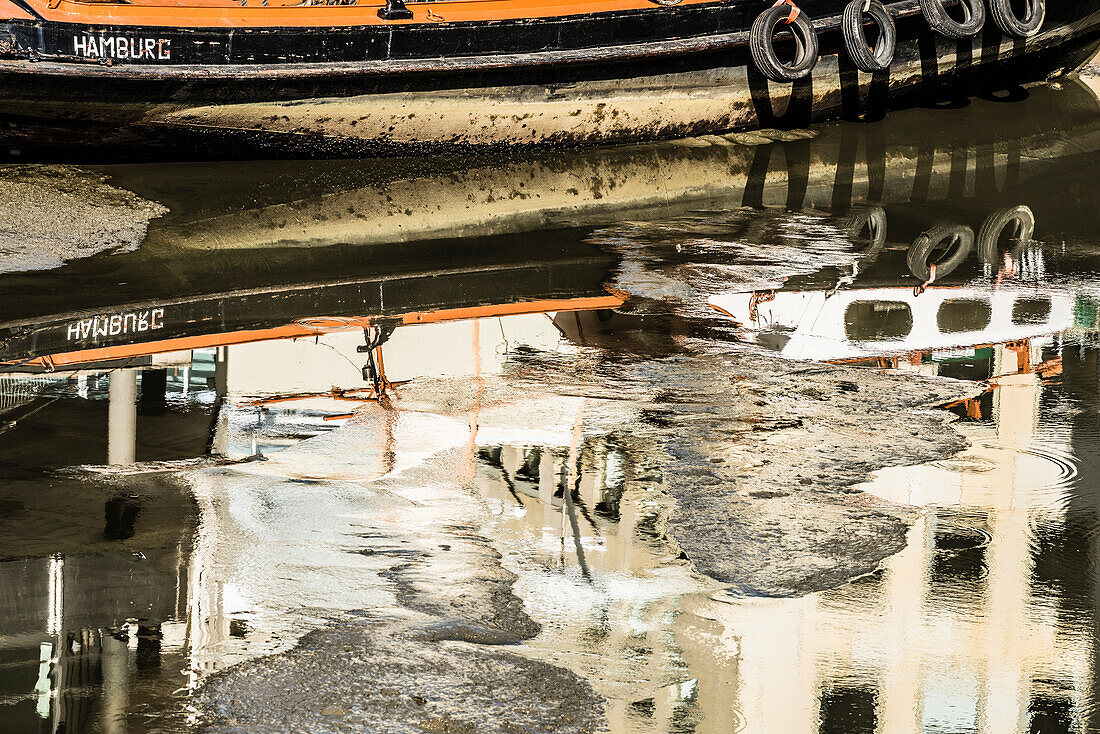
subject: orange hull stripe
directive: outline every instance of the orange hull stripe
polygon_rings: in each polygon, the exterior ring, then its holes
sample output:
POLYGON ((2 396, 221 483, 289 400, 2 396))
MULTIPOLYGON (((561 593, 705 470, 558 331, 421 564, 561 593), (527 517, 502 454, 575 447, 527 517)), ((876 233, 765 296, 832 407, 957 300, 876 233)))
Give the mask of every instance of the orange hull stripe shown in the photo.
MULTIPOLYGON (((62 0, 53 8, 47 0, 29 0, 30 4, 48 21, 84 24, 186 28, 219 27, 245 28, 290 27, 334 27, 481 21, 555 17, 614 11, 645 9, 659 15, 661 9, 648 0, 600 0, 596 2, 578 0, 558 2, 551 0, 440 0, 429 3, 411 3, 407 5, 414 15, 412 20, 388 21, 378 18, 377 11, 384 3, 376 0, 371 4, 328 6, 259 6, 260 0, 248 0, 248 6, 223 2, 218 5, 195 4, 186 2, 162 5, 85 3, 62 0)), ((714 0, 683 0, 682 5, 707 4, 714 0)), ((22 13, 6 3, 9 17, 22 17, 22 13)))

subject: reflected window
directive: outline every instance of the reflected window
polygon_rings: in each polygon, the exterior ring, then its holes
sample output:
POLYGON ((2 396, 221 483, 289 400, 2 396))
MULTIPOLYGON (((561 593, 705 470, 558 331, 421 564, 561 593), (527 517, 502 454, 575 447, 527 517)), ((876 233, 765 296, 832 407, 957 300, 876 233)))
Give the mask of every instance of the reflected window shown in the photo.
POLYGON ((910 333, 913 325, 913 319, 910 307, 903 302, 881 301, 855 301, 849 305, 845 313, 845 331, 848 338, 854 341, 868 341, 902 339, 910 333))
POLYGON ((994 351, 990 348, 976 349, 972 357, 935 360, 938 365, 938 372, 940 376, 969 381, 979 381, 987 379, 992 376, 994 364, 994 351))
POLYGON ((1030 325, 1046 323, 1049 319, 1052 308, 1052 304, 1050 298, 1020 298, 1013 304, 1012 322, 1017 325, 1030 325))
POLYGON ((502 447, 498 446, 492 447, 483 447, 478 450, 478 457, 481 462, 485 464, 499 469, 503 468, 502 455, 502 447))
POLYGON ((987 574, 986 557, 987 537, 979 531, 970 528, 949 526, 936 529, 934 555, 932 559, 929 578, 933 587, 958 581, 974 582, 983 580, 987 574))
POLYGON ((1071 701, 1065 698, 1039 694, 1034 696, 1030 702, 1028 711, 1029 725, 1029 734, 1073 734, 1079 730, 1075 723, 1074 707, 1071 701))
POLYGON ((937 325, 941 333, 949 334, 983 330, 989 326, 992 314, 991 306, 985 301, 969 299, 952 299, 942 303, 937 314, 937 325))
POLYGON ((535 447, 524 450, 523 462, 516 472, 516 479, 527 481, 537 484, 540 478, 540 467, 542 456, 542 452, 541 448, 535 447))
POLYGON ((870 688, 848 686, 844 687, 829 687, 822 690, 820 708, 820 734, 873 734, 876 730, 877 721, 876 714, 876 706, 877 692, 870 688))

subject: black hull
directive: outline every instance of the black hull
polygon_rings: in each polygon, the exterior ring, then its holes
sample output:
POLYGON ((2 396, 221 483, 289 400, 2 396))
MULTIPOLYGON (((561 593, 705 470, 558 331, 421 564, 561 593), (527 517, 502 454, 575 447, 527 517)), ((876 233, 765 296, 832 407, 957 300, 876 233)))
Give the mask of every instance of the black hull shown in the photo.
POLYGON ((878 118, 890 110, 919 105, 955 104, 977 94, 991 94, 1077 70, 1100 48, 1100 8, 1085 0, 1052 3, 1043 32, 1027 41, 1004 38, 991 22, 977 38, 949 43, 929 30, 915 0, 889 4, 898 21, 899 49, 892 69, 871 76, 857 71, 844 50, 838 25, 842 1, 820 0, 804 3, 821 36, 822 58, 812 76, 792 85, 771 84, 754 68, 747 47, 747 30, 760 4, 742 2, 531 21, 268 31, 92 28, 88 35, 164 35, 173 42, 171 62, 77 63, 61 60, 79 27, 28 23, 10 25, 18 46, 55 60, 0 60, 0 115, 10 123, 1 144, 23 156, 97 143, 103 156, 141 143, 198 154, 358 155, 455 146, 474 149, 504 145, 576 145, 669 138, 763 128, 791 128, 831 119, 878 118), (441 123, 411 123, 417 104, 439 112, 441 123), (698 99, 709 100, 711 109, 699 109, 698 99), (509 113, 515 124, 496 122, 509 113), (489 115, 493 105, 510 111, 489 115))

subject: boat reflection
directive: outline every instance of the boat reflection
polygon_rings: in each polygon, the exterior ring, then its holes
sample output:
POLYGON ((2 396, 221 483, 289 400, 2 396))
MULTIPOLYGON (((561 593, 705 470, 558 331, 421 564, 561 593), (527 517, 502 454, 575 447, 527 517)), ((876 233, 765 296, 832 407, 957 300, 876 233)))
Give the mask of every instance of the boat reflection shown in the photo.
MULTIPOLYGON (((1085 86, 1033 90, 1034 118, 977 102, 956 123, 933 126, 943 112, 899 113, 887 127, 835 125, 803 134, 715 139, 472 165, 465 170, 360 170, 348 163, 256 166, 233 181, 222 167, 111 167, 111 182, 170 208, 135 251, 0 276, 0 718, 22 732, 180 730, 190 722, 182 697, 202 676, 249 657, 286 649, 303 633, 344 612, 394 607, 394 593, 385 575, 395 564, 451 550, 444 527, 475 502, 526 607, 545 627, 524 652, 581 671, 606 698, 614 732, 1083 731, 1097 726, 1096 573, 1096 486, 1079 466, 1096 454, 1097 280, 1091 258, 1031 240, 1051 232, 1068 241, 1095 231, 1094 193, 1049 185, 1097 162, 1097 100, 1085 86), (876 573, 839 589, 798 599, 739 598, 698 577, 662 536, 664 446, 654 439, 648 405, 617 395, 598 400, 517 380, 527 349, 614 367, 630 330, 633 359, 668 355, 681 334, 711 333, 665 314, 619 313, 628 295, 607 290, 608 273, 624 259, 595 248, 593 228, 628 218, 660 220, 703 207, 737 209, 739 243, 763 250, 771 229, 806 223, 758 209, 825 210, 849 261, 764 288, 730 288, 710 301, 753 342, 793 358, 849 362, 990 382, 989 392, 953 407, 974 445, 952 461, 884 471, 864 489, 892 501, 925 508, 905 549, 876 573), (220 184, 199 206, 187 192, 220 184), (782 151, 787 171, 770 170, 782 151)), ((672 247, 661 264, 696 265, 672 247)))
MULTIPOLYGON (((289 599, 310 598, 316 610, 339 611, 386 604, 385 583, 368 572, 423 552, 418 536, 426 508, 368 498, 362 489, 420 467, 429 457, 455 451, 453 482, 474 488, 492 517, 486 530, 520 576, 516 590, 546 628, 529 653, 584 671, 608 701, 613 731, 1083 731, 1091 713, 1094 657, 1090 567, 1062 559, 1071 550, 1057 544, 1088 505, 1088 486, 1052 458, 1082 451, 1077 442, 1095 440, 1095 426, 1068 436, 1046 408, 1064 387, 1050 363, 1095 363, 1100 325, 1077 304, 1074 320, 1054 333, 938 357, 927 345, 911 369, 993 380, 998 385, 961 426, 975 441, 972 451, 946 463, 885 471, 866 490, 897 501, 931 508, 913 527, 907 548, 877 573, 843 588, 801 599, 738 599, 715 591, 695 577, 658 534, 663 497, 658 452, 634 426, 636 409, 593 405, 584 398, 493 393, 494 376, 507 375, 510 356, 520 349, 575 350, 568 334, 543 312, 399 326, 382 346, 390 403, 344 399, 375 387, 363 377, 363 330, 227 345, 197 351, 147 383, 165 406, 202 405, 195 422, 205 426, 211 451, 237 463, 184 474, 183 482, 197 500, 197 531, 184 533, 196 511, 166 515, 147 493, 166 492, 168 454, 137 443, 132 469, 113 474, 139 488, 120 497, 106 494, 90 511, 90 484, 86 474, 64 491, 76 498, 74 516, 106 518, 94 543, 124 551, 82 558, 88 538, 40 540, 32 559, 3 561, 6 588, 36 588, 26 612, 4 607, 5 658, 10 676, 4 704, 28 729, 123 731, 126 718, 158 711, 145 697, 186 687, 202 675, 247 656, 282 649, 316 620, 317 611, 286 619, 289 599), (114 563, 166 569, 145 572, 142 589, 127 588, 110 604, 79 584, 95 578, 98 589, 114 563), (449 413, 421 411, 417 392, 425 381, 468 386, 449 413), (351 443, 306 441, 340 425, 353 432, 351 443)), ((111 397, 110 379, 82 364, 80 371, 26 375, 8 403, 16 434, 30 427, 43 398, 65 404, 70 415, 111 397)), ((9 522, 26 522, 24 493, 10 496, 4 506, 9 522)), ((572 313, 558 313, 558 324, 577 322, 572 313)), ((49 495, 39 500, 50 507, 63 502, 49 495)), ((1078 539, 1091 550, 1091 531, 1078 539)))
POLYGON ((871 247, 883 232, 920 234, 923 222, 949 211, 962 224, 973 214, 1026 202, 1048 229, 1055 221, 1060 232, 1088 233, 1096 228, 1086 189, 1063 186, 1065 181, 1088 180, 1100 142, 1097 94, 1084 82, 1072 82, 1059 89, 1038 87, 1007 116, 1004 105, 980 100, 964 111, 914 110, 893 115, 888 125, 830 124, 807 131, 775 131, 585 151, 546 152, 536 157, 480 157, 406 160, 116 165, 51 171, 45 182, 16 177, 5 190, 11 210, 26 213, 26 200, 41 200, 39 210, 26 216, 37 223, 72 222, 67 213, 90 204, 64 176, 95 177, 89 196, 113 186, 122 218, 139 217, 121 243, 119 230, 88 216, 75 229, 68 225, 5 241, 5 272, 0 278, 0 328, 49 313, 112 313, 123 303, 143 310, 218 293, 251 296, 274 289, 386 277, 409 270, 411 262, 442 269, 585 257, 581 243, 597 228, 634 220, 661 220, 695 211, 768 208, 831 213, 841 228, 871 247), (34 270, 54 261, 34 255, 56 249, 71 261, 50 270, 34 270), (885 212, 885 222, 867 239, 868 216, 885 212), (99 250, 117 252, 109 258, 86 256, 99 250))

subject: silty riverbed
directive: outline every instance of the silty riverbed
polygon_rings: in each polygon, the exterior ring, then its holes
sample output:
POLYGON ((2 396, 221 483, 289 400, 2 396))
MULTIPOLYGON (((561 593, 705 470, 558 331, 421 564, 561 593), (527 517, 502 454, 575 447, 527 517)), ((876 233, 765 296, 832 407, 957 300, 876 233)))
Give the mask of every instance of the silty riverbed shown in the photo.
POLYGON ((578 152, 427 160, 4 166, 0 195, 13 215, 0 232, 0 732, 1075 732, 1100 731, 1099 421, 1100 349, 1100 85, 1087 73, 1081 81, 1026 90, 1024 101, 977 100, 963 109, 906 111, 883 120, 578 152))

